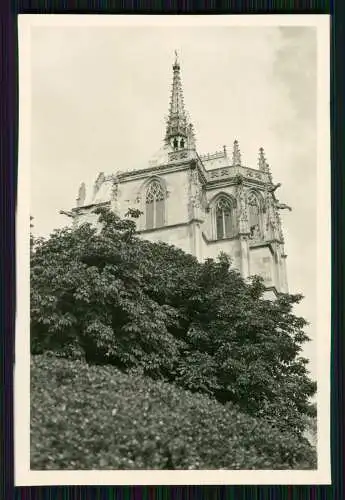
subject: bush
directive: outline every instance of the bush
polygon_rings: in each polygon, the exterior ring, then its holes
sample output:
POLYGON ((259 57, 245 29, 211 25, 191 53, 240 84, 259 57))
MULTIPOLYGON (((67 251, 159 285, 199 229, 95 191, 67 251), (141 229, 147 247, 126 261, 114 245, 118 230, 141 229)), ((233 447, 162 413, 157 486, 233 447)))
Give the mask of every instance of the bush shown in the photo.
POLYGON ((289 433, 283 433, 260 420, 243 414, 231 403, 224 405, 205 395, 186 391, 171 384, 121 372, 115 367, 90 365, 83 361, 72 361, 48 355, 32 356, 31 367, 31 469, 41 470, 54 469, 251 469, 307 469, 316 468, 315 452, 305 440, 299 440, 289 433))

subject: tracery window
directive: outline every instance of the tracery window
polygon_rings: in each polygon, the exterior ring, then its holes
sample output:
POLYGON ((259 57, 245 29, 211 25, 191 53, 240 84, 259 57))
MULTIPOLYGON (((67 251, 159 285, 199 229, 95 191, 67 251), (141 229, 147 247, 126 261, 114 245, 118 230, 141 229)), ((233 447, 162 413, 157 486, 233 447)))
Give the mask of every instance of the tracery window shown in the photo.
POLYGON ((151 229, 161 227, 164 225, 165 197, 165 193, 160 182, 154 179, 149 185, 146 192, 146 228, 151 229))
POLYGON ((216 205, 216 235, 217 239, 221 239, 233 236, 234 232, 234 222, 235 222, 233 206, 230 200, 226 198, 220 198, 216 205))
POLYGON ((249 225, 250 233, 252 238, 256 238, 260 237, 261 233, 261 225, 260 204, 258 198, 254 193, 251 193, 248 198, 249 225))

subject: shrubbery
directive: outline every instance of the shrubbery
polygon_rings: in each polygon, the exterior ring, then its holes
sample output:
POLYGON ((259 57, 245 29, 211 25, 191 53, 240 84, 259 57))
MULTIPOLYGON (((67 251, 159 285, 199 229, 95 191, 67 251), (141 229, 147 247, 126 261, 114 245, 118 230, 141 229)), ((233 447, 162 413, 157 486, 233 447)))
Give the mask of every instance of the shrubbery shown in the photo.
POLYGON ((223 405, 208 396, 183 390, 171 384, 134 375, 128 375, 111 366, 93 366, 81 361, 61 359, 48 355, 32 356, 31 369, 31 469, 208 469, 301 469, 316 468, 315 453, 305 440, 296 438, 292 433, 283 433, 260 420, 241 413, 232 403, 223 405))
POLYGON ((31 347, 33 355, 51 351, 61 356, 83 359, 92 364, 111 364, 123 371, 134 370, 148 377, 165 380, 188 390, 211 395, 222 403, 231 402, 239 406, 242 411, 270 422, 282 430, 301 436, 305 428, 306 416, 313 415, 314 409, 309 400, 317 386, 308 376, 307 361, 300 356, 302 346, 308 339, 304 332, 305 320, 294 315, 292 308, 302 297, 283 294, 274 303, 262 299, 264 288, 261 279, 255 278, 248 285, 231 266, 230 260, 223 254, 217 261, 209 260, 201 264, 193 257, 174 247, 161 243, 151 243, 135 237, 135 222, 129 219, 121 220, 107 210, 99 210, 102 227, 99 231, 87 224, 77 229, 64 229, 56 232, 47 240, 32 241, 31 270, 31 347))

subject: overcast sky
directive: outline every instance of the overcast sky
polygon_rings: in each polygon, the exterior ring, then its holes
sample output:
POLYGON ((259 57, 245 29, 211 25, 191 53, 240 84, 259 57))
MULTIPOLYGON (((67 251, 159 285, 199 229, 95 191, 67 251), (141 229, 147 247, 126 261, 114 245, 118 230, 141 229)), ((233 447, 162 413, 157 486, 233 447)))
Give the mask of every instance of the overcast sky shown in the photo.
MULTIPOLYGON (((283 27, 170 27, 59 27, 32 27, 31 38, 32 101, 31 196, 31 213, 35 218, 35 234, 47 235, 55 228, 65 224, 69 221, 59 214, 59 210, 74 207, 79 185, 83 181, 90 185, 101 170, 106 173, 135 168, 145 168, 149 159, 161 146, 165 131, 164 119, 168 112, 174 50, 179 51, 185 104, 195 128, 199 153, 215 152, 225 145, 231 150, 234 139, 238 139, 244 165, 256 167, 259 147, 263 146, 275 181, 283 183, 277 194, 280 201, 292 206, 293 212, 281 212, 286 243, 289 288, 291 293, 303 293, 306 297, 297 311, 312 323, 307 333, 314 338, 316 315, 316 43, 315 28, 283 27)), ((316 373, 312 342, 305 353, 312 358, 311 370, 316 373)))

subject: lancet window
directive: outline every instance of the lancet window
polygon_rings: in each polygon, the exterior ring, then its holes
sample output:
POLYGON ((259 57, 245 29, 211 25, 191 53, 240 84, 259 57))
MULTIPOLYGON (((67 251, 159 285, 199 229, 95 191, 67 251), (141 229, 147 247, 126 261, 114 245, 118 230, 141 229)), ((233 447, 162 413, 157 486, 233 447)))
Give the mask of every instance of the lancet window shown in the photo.
POLYGON ((218 200, 216 206, 215 210, 216 222, 216 235, 217 239, 221 239, 233 236, 234 234, 235 226, 234 207, 231 201, 224 197, 218 200))
POLYGON ((161 184, 158 180, 153 180, 149 185, 146 191, 146 228, 151 229, 161 227, 164 225, 165 201, 165 193, 163 188, 161 184))

